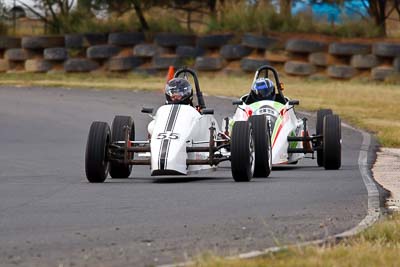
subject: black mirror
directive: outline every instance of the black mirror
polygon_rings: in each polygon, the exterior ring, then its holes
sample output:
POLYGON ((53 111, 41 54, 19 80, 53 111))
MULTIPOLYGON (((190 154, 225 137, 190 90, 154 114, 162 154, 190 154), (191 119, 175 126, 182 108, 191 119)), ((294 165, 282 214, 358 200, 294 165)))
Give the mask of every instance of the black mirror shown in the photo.
POLYGON ((243 103, 244 102, 240 99, 238 100, 236 100, 232 101, 232 104, 235 105, 242 105, 243 103))
POLYGON ((293 105, 299 105, 299 100, 289 100, 288 104, 289 102, 289 105, 295 106, 293 105))
POLYGON ((143 107, 141 111, 142 113, 146 113, 151 114, 153 113, 153 108, 149 108, 143 107))
POLYGON ((203 115, 213 115, 214 113, 214 109, 203 109, 202 112, 203 115))

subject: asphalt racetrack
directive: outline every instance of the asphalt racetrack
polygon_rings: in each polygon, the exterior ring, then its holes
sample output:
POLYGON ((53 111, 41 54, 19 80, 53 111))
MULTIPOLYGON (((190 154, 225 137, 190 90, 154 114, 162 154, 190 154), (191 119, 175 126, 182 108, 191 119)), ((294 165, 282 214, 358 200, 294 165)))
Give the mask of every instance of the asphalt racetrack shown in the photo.
MULTIPOLYGON (((362 136, 356 131, 342 127, 342 169, 335 171, 326 171, 322 168, 317 167, 316 160, 304 159, 297 165, 275 168, 269 178, 254 179, 249 183, 234 183, 228 163, 211 174, 185 177, 163 178, 150 177, 148 166, 135 167, 130 179, 108 179, 102 184, 88 184, 84 170, 84 160, 86 140, 91 122, 95 120, 111 122, 115 115, 132 115, 136 125, 137 139, 145 139, 149 116, 140 113, 141 107, 156 107, 164 103, 164 94, 153 92, 105 91, 52 88, 9 88, 1 87, 0 95, 0 266, 148 266, 182 261, 209 251, 224 256, 278 245, 322 238, 347 230, 357 225, 367 214, 367 192, 359 171, 358 158, 362 136)), ((224 116, 233 114, 234 110, 230 100, 206 97, 206 106, 214 109, 219 122, 224 116)), ((316 122, 310 117, 309 124, 313 128, 316 122)))

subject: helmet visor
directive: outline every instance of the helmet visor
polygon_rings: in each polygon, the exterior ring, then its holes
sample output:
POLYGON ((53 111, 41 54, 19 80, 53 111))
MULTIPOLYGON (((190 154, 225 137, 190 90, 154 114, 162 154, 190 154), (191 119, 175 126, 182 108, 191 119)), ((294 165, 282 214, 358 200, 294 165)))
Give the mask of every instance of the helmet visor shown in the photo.
POLYGON ((274 92, 273 92, 274 90, 273 85, 269 85, 266 81, 258 81, 254 83, 252 90, 259 96, 263 98, 266 98, 272 96, 274 92))

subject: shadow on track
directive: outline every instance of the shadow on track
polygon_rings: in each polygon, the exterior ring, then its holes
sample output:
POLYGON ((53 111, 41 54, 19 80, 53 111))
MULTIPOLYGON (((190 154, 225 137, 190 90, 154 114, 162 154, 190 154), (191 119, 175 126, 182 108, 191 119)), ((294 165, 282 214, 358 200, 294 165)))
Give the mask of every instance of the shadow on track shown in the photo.
POLYGON ((164 178, 157 178, 152 180, 152 183, 161 184, 167 184, 182 183, 186 183, 199 181, 212 180, 217 179, 219 178, 211 177, 166 177, 164 178))
MULTIPOLYGON (((286 165, 282 165, 280 166, 273 166, 272 170, 275 171, 288 171, 293 170, 310 169, 314 169, 319 170, 320 168, 316 166, 306 166, 302 165, 296 166, 286 165)), ((322 168, 321 170, 323 170, 322 168)))

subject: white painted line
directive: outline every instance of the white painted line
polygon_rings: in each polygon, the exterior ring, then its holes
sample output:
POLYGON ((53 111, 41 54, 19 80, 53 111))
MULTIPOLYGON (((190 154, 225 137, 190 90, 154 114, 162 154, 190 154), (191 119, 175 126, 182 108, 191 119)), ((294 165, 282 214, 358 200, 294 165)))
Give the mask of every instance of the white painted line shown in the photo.
POLYGON ((359 130, 363 137, 363 141, 360 149, 359 160, 358 158, 359 169, 368 193, 368 212, 365 218, 355 227, 349 230, 335 236, 335 237, 339 238, 348 237, 356 234, 364 230, 370 226, 378 220, 382 213, 381 206, 380 208, 379 192, 377 187, 371 175, 371 172, 368 163, 368 153, 370 148, 371 142, 371 135, 365 131, 359 130))

